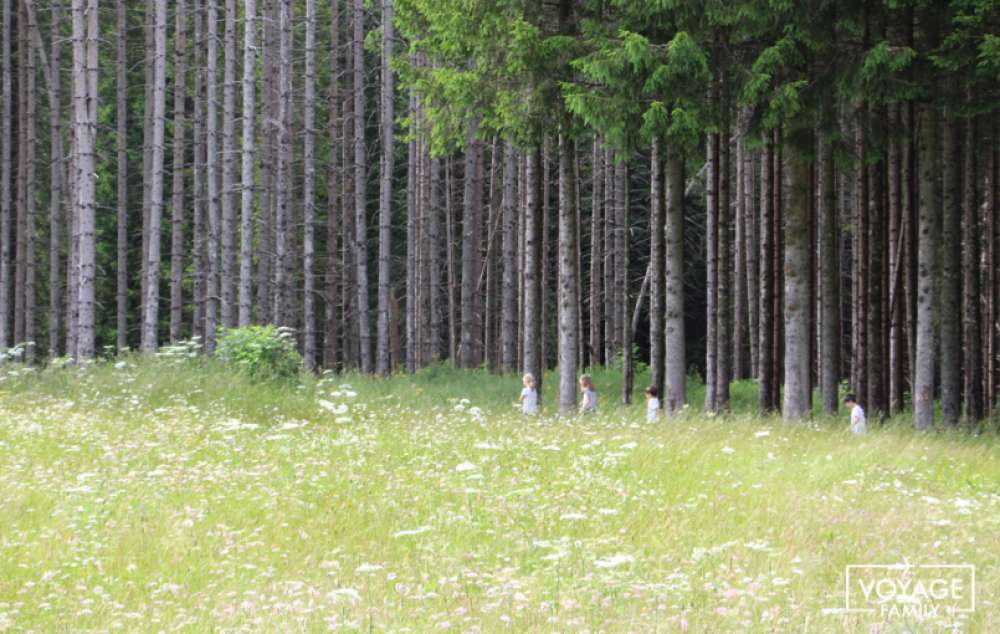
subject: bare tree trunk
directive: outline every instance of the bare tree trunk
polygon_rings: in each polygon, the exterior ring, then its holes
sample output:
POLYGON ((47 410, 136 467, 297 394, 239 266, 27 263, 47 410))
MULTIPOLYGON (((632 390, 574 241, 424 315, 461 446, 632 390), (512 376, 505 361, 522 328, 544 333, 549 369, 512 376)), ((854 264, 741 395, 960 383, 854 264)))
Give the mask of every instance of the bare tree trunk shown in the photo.
POLYGON ((149 234, 145 267, 146 287, 142 325, 141 348, 145 353, 157 350, 158 338, 161 244, 161 223, 163 207, 163 180, 164 158, 166 55, 166 6, 162 3, 156 3, 154 20, 153 103, 152 159, 150 165, 151 184, 150 189, 150 207, 148 229, 149 234))
POLYGON ((392 185, 394 129, 394 81, 390 64, 393 51, 393 9, 392 0, 381 0, 382 18, 381 91, 380 123, 382 146, 380 165, 380 203, 378 280, 378 319, 376 371, 380 376, 387 376, 391 370, 389 359, 389 300, 391 289, 390 270, 392 211, 392 185))
POLYGON ((339 226, 344 207, 339 186, 342 168, 338 155, 341 150, 341 129, 339 84, 340 80, 340 25, 339 2, 333 2, 331 6, 330 33, 330 70, 331 74, 328 97, 328 125, 329 151, 327 175, 327 207, 326 258, 324 290, 324 325, 323 368, 330 370, 337 368, 339 352, 339 334, 344 322, 338 318, 338 307, 336 303, 339 287, 338 283, 342 272, 339 257, 339 226))
POLYGON ((93 359, 95 352, 95 284, 96 262, 95 221, 95 168, 97 53, 97 0, 73 0, 74 128, 76 163, 76 197, 75 204, 79 239, 78 324, 75 356, 84 360, 93 359))
POLYGON ((632 333, 630 316, 629 269, 630 247, 630 215, 628 191, 628 167, 624 159, 616 163, 615 172, 616 243, 616 283, 621 346, 623 375, 622 394, 622 402, 627 405, 631 402, 631 396, 634 379, 634 371, 632 349, 632 333))
POLYGON ((445 189, 446 238, 445 242, 448 285, 448 320, 449 358, 453 366, 460 366, 458 355, 458 335, 457 330, 458 320, 456 294, 456 288, 458 284, 455 263, 454 244, 456 243, 453 195, 453 184, 454 178, 452 161, 450 157, 446 162, 445 189))
POLYGON ((773 372, 773 332, 772 322, 775 318, 775 310, 774 285, 775 281, 774 258, 775 249, 773 226, 774 220, 773 191, 778 185, 775 181, 774 159, 775 149, 770 133, 766 133, 768 137, 761 166, 760 237, 760 273, 759 344, 758 348, 759 410, 761 415, 767 415, 774 411, 775 405, 772 396, 776 378, 773 372))
POLYGON ((152 180, 151 168, 152 162, 153 107, 153 91, 155 83, 154 66, 150 61, 155 57, 155 1, 146 0, 143 18, 144 50, 143 59, 144 80, 143 84, 144 96, 142 104, 143 110, 143 155, 141 224, 142 230, 140 262, 139 322, 140 346, 142 334, 142 320, 145 314, 145 304, 147 293, 146 285, 148 280, 146 268, 148 260, 150 199, 152 180))
POLYGON ((755 378, 759 376, 759 346, 760 330, 759 326, 760 304, 759 249, 761 232, 757 213, 754 183, 757 182, 755 152, 746 147, 744 140, 744 151, 742 159, 744 163, 742 176, 744 180, 743 194, 746 229, 745 234, 745 279, 741 282, 746 285, 746 294, 748 302, 748 334, 750 357, 750 376, 755 378))
POLYGON ((181 334, 183 307, 184 233, 183 229, 185 146, 186 126, 185 113, 187 74, 187 48, 186 29, 187 17, 186 10, 187 0, 179 0, 176 5, 175 26, 174 103, 174 114, 172 192, 171 282, 170 289, 171 305, 169 333, 171 342, 179 341, 181 334))
POLYGON ((364 71, 364 0, 353 0, 353 39, 354 157, 354 172, 355 242, 354 249, 357 273, 356 288, 357 296, 356 317, 359 327, 361 371, 370 374, 374 368, 372 357, 371 327, 369 319, 367 221, 365 193, 366 185, 366 153, 364 133, 365 124, 364 71))
POLYGON ((940 379, 942 423, 947 427, 953 427, 958 424, 961 411, 961 353, 960 342, 961 278, 959 268, 960 261, 961 201, 961 177, 959 171, 958 123, 952 114, 946 114, 942 131, 942 168, 943 190, 942 229, 940 237, 941 262, 939 329, 941 374, 940 379))
POLYGON ((747 291, 745 269, 746 258, 744 252, 747 243, 745 234, 747 225, 744 189, 745 183, 744 174, 745 164, 743 156, 746 151, 742 131, 743 127, 741 117, 738 121, 734 164, 736 172, 735 179, 736 188, 733 208, 735 212, 734 223, 733 256, 726 261, 732 265, 732 291, 733 295, 732 328, 732 379, 739 380, 747 377, 746 360, 746 345, 745 341, 747 309, 747 291))
POLYGON ((31 151, 28 147, 29 128, 27 115, 29 107, 27 101, 27 90, 29 57, 27 45, 26 21, 23 3, 19 3, 17 17, 17 85, 18 89, 17 120, 18 127, 16 143, 17 153, 15 205, 14 294, 14 311, 13 340, 16 345, 25 342, 24 316, 25 312, 26 250, 26 226, 28 166, 31 151))
POLYGON ((617 341, 620 332, 617 326, 619 312, 615 310, 616 292, 615 294, 616 266, 615 248, 616 230, 616 218, 614 202, 614 163, 614 155, 612 150, 606 145, 604 155, 604 171, 605 175, 604 196, 605 224, 603 258, 603 289, 605 322, 604 335, 605 351, 604 356, 605 364, 611 364, 618 350, 617 341))
POLYGON ((315 59, 316 37, 316 11, 315 0, 306 0, 305 15, 305 65, 303 115, 304 138, 303 159, 303 280, 303 355, 305 367, 311 371, 317 367, 315 297, 316 293, 315 268, 315 250, 314 239, 316 218, 315 209, 315 92, 316 72, 315 59))
POLYGON ((664 227, 665 266, 664 271, 664 374, 665 390, 663 394, 663 405, 667 413, 676 413, 683 409, 686 402, 686 377, 687 373, 684 298, 684 156, 675 148, 666 156, 666 209, 664 227))
MULTIPOLYGON (((2 138, 0 138, 0 354, 5 354, 10 345, 10 334, 12 274, 10 263, 11 255, 11 172, 11 147, 14 143, 11 122, 13 118, 11 63, 11 34, 13 21, 11 13, 12 0, 1 0, 3 5, 2 10, 2 48, 0 56, 2 67, 2 124, 2 138)), ((75 5, 82 0, 74 0, 74 26, 76 26, 77 11, 83 12, 83 8, 75 5)), ((82 72, 84 62, 75 58, 73 63, 80 62, 79 68, 74 64, 74 70, 82 72)), ((74 117, 74 133, 77 122, 74 117)), ((81 30, 80 37, 84 36, 81 30)))
POLYGON ((835 170, 832 139, 825 133, 821 133, 819 147, 819 176, 820 186, 819 209, 820 235, 819 250, 821 295, 820 376, 821 400, 824 413, 831 415, 836 413, 838 406, 838 393, 840 361, 839 357, 840 347, 839 324, 840 316, 839 271, 836 245, 837 219, 836 195, 834 182, 835 170))
POLYGON ((964 294, 963 325, 965 379, 964 390, 965 420, 970 431, 976 431, 984 415, 982 392, 983 367, 980 300, 980 236, 977 182, 977 168, 975 151, 977 127, 975 118, 968 118, 964 125, 963 160, 963 215, 962 230, 963 234, 962 267, 964 275, 964 294))
POLYGON ((192 337, 199 337, 204 344, 206 305, 205 293, 207 277, 205 256, 206 198, 205 168, 206 164, 205 105, 205 65, 203 61, 206 50, 204 39, 204 5, 198 2, 194 7, 193 31, 194 39, 193 46, 194 94, 192 135, 193 157, 192 184, 193 188, 192 207, 192 299, 193 303, 192 320, 192 337))
POLYGON ((257 65, 256 58, 257 36, 257 13, 256 0, 244 0, 244 42, 242 114, 241 191, 240 248, 240 256, 238 325, 242 327, 250 324, 252 319, 253 233, 255 162, 255 123, 256 113, 255 96, 257 65))
POLYGON ((220 320, 226 328, 237 325, 238 310, 235 291, 236 251, 235 177, 236 165, 235 101, 236 97, 236 0, 224 0, 223 69, 222 175, 221 206, 221 234, 220 293, 221 297, 220 320))
POLYGON ((292 123, 291 106, 292 41, 291 24, 291 0, 280 0, 278 7, 279 39, 277 118, 277 162, 274 195, 276 199, 274 222, 275 253, 273 274, 272 315, 273 322, 279 326, 289 326, 291 271, 290 261, 291 253, 291 188, 291 127, 292 123))
MULTIPOLYGON (((54 0, 52 4, 51 25, 51 49, 49 79, 50 133, 50 208, 49 303, 49 357, 54 358, 59 356, 60 332, 62 328, 61 271, 62 200, 64 193, 65 160, 63 147, 61 89, 62 85, 59 73, 61 66, 62 0, 54 0)), ((6 146, 6 137, 2 144, 6 146)))
POLYGON ((579 309, 576 270, 576 210, 575 175, 573 169, 573 141, 566 136, 567 126, 559 136, 559 210, 559 334, 559 411, 562 416, 574 413, 576 406, 577 343, 579 338, 577 313, 579 309))
MULTIPOLYGON (((717 206, 718 238, 716 264, 717 300, 716 357, 717 365, 715 375, 715 405, 718 410, 725 410, 729 408, 730 394, 730 383, 732 375, 732 276, 731 233, 732 217, 730 191, 730 143, 729 139, 728 104, 723 97, 720 101, 723 120, 722 129, 717 138, 718 147, 717 166, 718 177, 717 190, 717 206)), ((805 212, 808 219, 808 207, 805 212)))
POLYGON ((465 151, 465 161, 463 175, 464 186, 462 228, 462 257, 461 304, 460 366, 464 368, 475 368, 477 363, 475 334, 478 320, 475 309, 475 296, 479 269, 477 259, 479 249, 477 228, 480 223, 480 210, 475 203, 476 177, 478 171, 479 145, 475 138, 475 127, 469 130, 465 151))
POLYGON ((542 297, 541 271, 542 267, 542 244, 541 235, 543 226, 541 192, 541 165, 542 159, 540 149, 536 147, 527 153, 525 186, 526 190, 525 222, 524 299, 524 334, 523 338, 524 356, 523 372, 533 374, 536 379, 538 393, 541 395, 544 364, 541 351, 542 325, 541 317, 542 297))
POLYGON ((602 343, 602 323, 604 319, 603 279, 602 274, 604 222, 603 205, 604 167, 600 138, 595 135, 593 143, 592 168, 593 180, 590 253, 590 288, 589 343, 591 354, 590 363, 592 367, 602 363, 604 350, 602 343))
POLYGON ((719 202, 718 198, 719 178, 719 133, 709 133, 707 144, 707 154, 708 174, 706 184, 706 337, 705 411, 711 413, 717 412, 720 405, 717 398, 718 344, 719 309, 718 304, 718 267, 719 251, 718 232, 719 202))
POLYGON ((903 354, 905 343, 903 323, 904 307, 902 300, 904 260, 902 256, 903 250, 903 236, 906 230, 906 224, 902 204, 902 187, 901 142, 899 138, 901 105, 895 104, 888 107, 888 192, 889 234, 888 239, 889 259, 888 263, 889 293, 889 351, 889 385, 888 404, 890 414, 899 414, 903 405, 903 354))
POLYGON ((651 382, 660 395, 664 394, 664 298, 664 248, 665 226, 662 153, 661 140, 658 136, 652 140, 650 176, 651 189, 650 212, 650 291, 649 331, 651 382))
POLYGON ((517 176, 516 159, 513 144, 508 140, 504 145, 503 202, 502 254, 503 258, 501 352, 501 371, 506 372, 514 372, 516 365, 517 341, 517 330, 516 241, 516 213, 515 184, 517 176))
POLYGON ((205 152, 206 160, 208 237, 207 242, 207 275, 205 309, 205 349, 210 355, 214 352, 216 340, 216 330, 219 311, 220 273, 219 253, 220 221, 220 201, 218 171, 217 118, 217 0, 207 0, 206 81, 207 120, 205 125, 206 137, 205 152))
POLYGON ((914 421, 917 430, 927 430, 934 426, 934 318, 935 250, 938 212, 936 200, 937 150, 937 118, 933 106, 921 106, 918 115, 919 143, 918 149, 919 183, 919 225, 917 299, 917 335, 913 393, 914 421))
POLYGON ((28 3, 24 2, 24 12, 26 25, 24 42, 26 62, 25 66, 26 82, 23 88, 26 103, 25 114, 26 144, 23 149, 25 156, 25 172, 24 239, 24 335, 22 339, 25 345, 25 360, 34 361, 36 350, 37 271, 36 252, 36 172, 37 132, 36 77, 37 73, 35 49, 30 43, 31 35, 37 28, 32 19, 34 14, 28 11, 28 3))
POLYGON ((430 335, 431 346, 429 359, 434 360, 443 358, 443 338, 444 314, 442 309, 441 286, 441 254, 443 250, 440 220, 440 173, 441 161, 437 158, 430 157, 429 153, 425 160, 429 163, 429 197, 427 209, 428 219, 428 248, 430 335))
POLYGON ((810 338, 809 334, 810 296, 809 285, 810 281, 808 261, 810 248, 809 235, 810 166, 803 152, 789 143, 786 147, 786 159, 788 163, 788 204, 783 214, 785 243, 784 256, 784 275, 785 367, 782 413, 785 421, 794 422, 809 418, 810 365, 809 360, 810 338))
POLYGON ((257 288, 256 317, 259 323, 271 322, 273 316, 273 294, 272 287, 275 262, 273 232, 273 224, 276 195, 275 191, 277 158, 276 135, 278 88, 276 55, 278 47, 278 23, 275 0, 264 0, 261 9, 263 40, 261 48, 262 72, 260 139, 261 154, 260 163, 260 194, 257 265, 257 288))

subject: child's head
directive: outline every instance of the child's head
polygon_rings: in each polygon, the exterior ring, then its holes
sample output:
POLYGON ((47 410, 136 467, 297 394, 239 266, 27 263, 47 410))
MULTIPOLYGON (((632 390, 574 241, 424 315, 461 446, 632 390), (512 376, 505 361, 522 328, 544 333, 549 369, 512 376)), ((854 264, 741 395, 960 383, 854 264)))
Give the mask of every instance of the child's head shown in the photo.
POLYGON ((645 390, 645 395, 647 399, 651 399, 658 398, 658 390, 656 386, 650 385, 645 390))
POLYGON ((530 373, 525 373, 522 380, 524 386, 532 389, 536 387, 536 382, 534 376, 530 373))
POLYGON ((594 390, 594 385, 592 380, 590 376, 585 374, 580 377, 579 381, 581 388, 585 389, 594 390))
POLYGON ((853 393, 849 393, 844 397, 844 402, 847 406, 852 407, 856 405, 857 401, 856 397, 853 393))

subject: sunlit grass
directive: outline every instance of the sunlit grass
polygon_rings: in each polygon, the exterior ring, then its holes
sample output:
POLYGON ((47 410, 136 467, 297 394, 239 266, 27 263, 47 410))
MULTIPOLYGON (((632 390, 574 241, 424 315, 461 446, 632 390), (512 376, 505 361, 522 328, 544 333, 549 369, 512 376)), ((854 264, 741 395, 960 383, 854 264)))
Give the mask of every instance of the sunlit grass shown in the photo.
MULTIPOLYGON (((550 415, 524 419, 513 406, 520 378, 456 372, 440 366, 388 381, 342 375, 287 384, 252 384, 207 362, 129 360, 82 369, 36 371, 7 365, 0 376, 0 630, 247 631, 512 631, 871 632, 872 618, 822 612, 843 606, 843 566, 855 563, 968 563, 977 565, 978 610, 961 621, 962 632, 1000 631, 1000 457, 993 439, 951 434, 916 435, 903 424, 881 428, 860 439, 846 434, 846 419, 793 427, 748 415, 702 416, 697 385, 692 384, 692 408, 676 420, 646 424, 642 405, 615 406, 619 385, 614 372, 595 372, 602 408, 598 416, 562 420, 550 415)), ((734 386, 734 409, 752 408, 756 392, 752 383, 734 386)), ((944 630, 942 621, 883 626, 882 632, 944 630)), ((552 412, 557 376, 545 376, 543 407, 552 412)))

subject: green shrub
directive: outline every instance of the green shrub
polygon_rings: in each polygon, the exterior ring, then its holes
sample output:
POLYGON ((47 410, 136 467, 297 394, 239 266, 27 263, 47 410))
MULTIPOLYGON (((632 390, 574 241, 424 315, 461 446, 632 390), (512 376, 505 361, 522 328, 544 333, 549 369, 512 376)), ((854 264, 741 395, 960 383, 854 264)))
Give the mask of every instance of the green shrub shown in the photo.
POLYGON ((225 365, 255 380, 291 379, 296 377, 302 368, 302 358, 297 352, 292 330, 288 328, 276 328, 272 325, 250 326, 222 330, 217 342, 216 356, 225 365))

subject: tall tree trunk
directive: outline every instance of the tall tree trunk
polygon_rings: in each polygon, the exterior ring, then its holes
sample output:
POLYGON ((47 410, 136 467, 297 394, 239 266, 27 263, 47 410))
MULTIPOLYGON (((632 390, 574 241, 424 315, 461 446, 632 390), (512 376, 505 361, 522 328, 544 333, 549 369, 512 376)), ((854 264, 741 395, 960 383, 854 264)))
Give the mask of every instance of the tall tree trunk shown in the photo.
POLYGON ((24 42, 26 83, 23 89, 26 105, 24 117, 26 133, 26 143, 24 147, 25 165, 24 246, 24 335, 22 339, 25 345, 24 355, 27 361, 34 361, 36 349, 37 272, 36 249, 36 177, 37 127, 36 82, 37 71, 35 49, 30 43, 31 35, 38 26, 32 22, 33 12, 28 11, 29 5, 25 1, 24 6, 25 21, 26 25, 24 42))
POLYGON ((250 324, 252 319, 253 233, 255 158, 256 151, 255 140, 256 107, 255 97, 257 65, 256 58, 257 36, 257 13, 256 0, 244 0, 244 55, 243 64, 241 182, 240 261, 238 305, 238 325, 242 327, 250 324))
POLYGON ((684 156, 675 148, 666 156, 666 209, 664 227, 664 248, 665 252, 664 283, 664 373, 665 389, 662 402, 667 413, 678 413, 686 404, 686 378, 687 374, 684 296, 684 203, 685 194, 684 173, 684 156))
POLYGON ((760 330, 759 326, 760 306, 759 249, 761 232, 757 210, 754 184, 758 179, 756 172, 757 157, 759 153, 749 150, 744 140, 743 169, 744 186, 743 191, 746 229, 745 234, 746 243, 744 249, 746 262, 744 283, 747 289, 748 317, 748 334, 750 357, 750 376, 755 378, 759 376, 759 350, 760 330))
POLYGON ((448 292, 447 302, 448 314, 447 322, 448 326, 449 358, 453 366, 460 367, 460 360, 458 354, 459 341, 458 330, 458 303, 456 299, 456 293, 458 282, 455 262, 456 226, 454 215, 454 195, 453 191, 454 177, 453 163, 452 159, 448 158, 445 167, 445 222, 446 238, 445 242, 448 292))
POLYGON ((650 212, 650 290, 649 332, 651 383, 658 391, 660 395, 664 394, 664 292, 664 237, 665 225, 663 179, 662 148, 660 137, 654 137, 652 142, 650 176, 651 189, 650 212))
POLYGON ((543 297, 541 280, 542 258, 542 236, 541 165, 542 159, 540 149, 536 147, 528 151, 526 162, 526 178, 524 286, 524 331, 523 336, 524 358, 523 372, 534 374, 537 391, 541 395, 543 375, 543 362, 541 349, 542 329, 541 312, 543 297))
POLYGON ((340 27, 339 2, 333 2, 331 6, 330 33, 330 69, 331 75, 328 97, 328 125, 329 151, 327 175, 327 212, 326 255, 324 294, 324 326, 323 368, 330 370, 337 368, 339 352, 339 334, 344 322, 338 318, 338 306, 337 302, 342 263, 339 258, 339 232, 344 206, 339 185, 342 167, 338 159, 341 148, 341 130, 339 82, 340 65, 340 27))
MULTIPOLYGON (((422 254, 418 246, 419 233, 421 228, 421 211, 423 188, 420 171, 419 140, 413 134, 408 143, 407 159, 406 216, 406 321, 405 325, 406 353, 406 372, 413 373, 421 363, 422 349, 420 340, 421 297, 421 284, 423 269, 422 254)), ((415 92, 411 90, 408 99, 408 116, 411 121, 416 121, 417 113, 415 92)))
MULTIPOLYGON (((13 118, 11 63, 11 34, 13 22, 11 8, 12 0, 0 0, 3 4, 2 19, 2 50, 0 50, 0 64, 2 64, 2 110, 0 114, 2 130, 0 141, 0 353, 5 354, 10 344, 10 334, 12 274, 10 263, 11 251, 11 168, 11 148, 14 143, 11 122, 13 118)), ((76 23, 79 0, 74 0, 74 28, 76 23)), ((81 58, 79 67, 74 65, 75 70, 82 72, 84 66, 81 58)), ((74 134, 76 130, 76 122, 74 118, 74 134)), ((81 30, 80 37, 84 36, 81 30)))
POLYGON ((760 236, 760 274, 759 343, 758 348, 759 410, 761 415, 767 415, 774 411, 775 405, 772 396, 776 378, 773 373, 773 330, 772 323, 775 318, 774 285, 775 278, 774 261, 775 248, 773 226, 774 220, 773 191, 777 186, 775 179, 774 160, 775 150, 771 134, 767 133, 766 145, 761 167, 760 236))
POLYGON ((718 304, 718 267, 719 251, 718 232, 719 202, 718 198, 719 180, 719 133, 710 133, 706 144, 708 171, 706 186, 706 335, 705 411, 711 413, 718 411, 719 405, 717 398, 718 342, 719 309, 718 304))
MULTIPOLYGON (((62 0, 56 0, 52 3, 49 83, 50 129, 50 207, 49 292, 49 358, 59 357, 60 348, 59 343, 62 326, 61 277, 61 239, 63 224, 62 212, 63 204, 65 167, 64 160, 62 122, 62 82, 59 72, 61 68, 62 0)), ((6 138, 0 144, 6 145, 6 138)))
POLYGON ((784 255, 784 277, 785 367, 782 412, 785 421, 794 422, 809 418, 810 364, 809 360, 810 340, 809 318, 810 314, 810 279, 808 262, 810 248, 809 233, 810 165, 803 152, 789 143, 784 147, 788 168, 788 206, 783 211, 785 244, 784 255))
MULTIPOLYGON (((885 356, 884 298, 885 280, 886 210, 884 200, 884 176, 885 161, 880 159, 876 164, 869 166, 867 171, 869 197, 866 209, 868 234, 868 269, 865 309, 867 320, 865 353, 867 357, 866 367, 867 375, 864 381, 867 395, 866 402, 869 417, 880 418, 886 413, 886 397, 885 384, 887 363, 885 356)), ((878 108, 869 110, 869 120, 876 126, 881 126, 883 118, 878 108)))
POLYGON ((559 137, 559 276, 559 315, 558 319, 559 363, 560 384, 559 389, 559 411, 562 416, 572 414, 576 407, 577 348, 579 336, 577 314, 579 301, 576 272, 576 185, 573 167, 573 141, 567 135, 569 127, 565 124, 559 137))
POLYGON ((176 5, 175 22, 174 106, 174 116, 172 184, 172 202, 171 277, 170 290, 171 304, 169 333, 171 342, 180 340, 183 310, 184 228, 183 222, 184 208, 184 184, 186 120, 185 113, 187 74, 187 46, 186 31, 187 15, 186 10, 187 0, 179 0, 176 5))
POLYGON ((292 124, 291 101, 292 47, 293 43, 291 22, 292 16, 291 0, 280 0, 278 6, 279 42, 277 116, 277 162, 274 194, 276 199, 274 222, 275 249, 272 300, 272 320, 278 327, 292 324, 289 317, 291 289, 291 232, 292 220, 291 191, 292 187, 291 176, 291 128, 292 124))
POLYGON ((904 262, 903 257, 903 239, 906 229, 902 192, 902 165, 900 112, 903 106, 897 104, 889 106, 888 133, 889 138, 888 159, 888 170, 889 234, 888 238, 889 258, 888 266, 889 284, 889 395, 889 414, 899 414, 903 405, 903 365, 905 342, 903 318, 904 306, 902 299, 904 262))
POLYGON ((443 329, 445 321, 441 293, 441 254, 446 247, 442 244, 440 200, 440 184, 441 160, 430 156, 428 151, 425 161, 429 163, 429 197, 426 211, 428 215, 428 248, 430 339, 431 345, 429 359, 436 360, 443 358, 443 329))
POLYGON ((933 106, 925 105, 920 107, 918 118, 919 141, 917 163, 919 167, 919 237, 917 259, 918 272, 917 285, 917 327, 913 393, 914 423, 917 430, 927 430, 934 426, 934 316, 935 252, 938 212, 936 200, 937 150, 937 118, 933 106))
POLYGON ((205 167, 207 162, 206 158, 205 111, 205 65, 203 61, 206 51, 203 24, 205 16, 205 6, 200 2, 194 5, 193 20, 193 44, 194 98, 192 118, 192 147, 193 151, 192 174, 192 299, 193 303, 192 318, 192 337, 199 337, 204 344, 206 306, 205 293, 207 280, 205 255, 206 199, 205 167))
POLYGON ((605 176, 604 191, 605 229, 603 239, 603 291, 605 320, 604 325, 605 364, 610 365, 618 351, 617 342, 619 331, 617 327, 619 313, 615 309, 616 294, 615 289, 616 272, 615 274, 616 260, 615 254, 616 218, 614 202, 614 182, 615 164, 613 151, 605 145, 604 156, 604 172, 605 176))
POLYGON ((315 0, 306 0, 305 15, 305 65, 303 115, 304 138, 303 157, 303 294, 303 355, 306 368, 311 371, 317 366, 315 297, 316 293, 315 266, 315 250, 314 239, 316 219, 315 208, 315 94, 316 72, 315 56, 316 40, 316 11, 315 0))
POLYGON ((464 368, 473 368, 478 365, 477 346, 475 339, 478 317, 475 310, 475 298, 479 270, 478 263, 479 246, 478 242, 478 226, 480 222, 480 209, 475 203, 476 180, 478 171, 479 153, 479 144, 475 137, 474 126, 469 132, 466 145, 463 178, 464 187, 463 204, 461 255, 462 259, 461 290, 460 366, 464 368))
POLYGON ((977 184, 976 141, 976 118, 969 118, 965 120, 963 148, 963 177, 962 268, 964 275, 963 335, 965 376, 964 391, 965 419, 970 431, 975 431, 984 415, 982 384, 983 375, 982 330, 980 303, 980 257, 981 251, 977 184))
POLYGON ((165 112, 166 52, 166 6, 162 3, 155 3, 154 30, 153 107, 152 156, 150 166, 150 205, 148 229, 149 236, 147 248, 145 272, 146 278, 146 291, 142 324, 141 349, 145 352, 155 351, 158 343, 159 299, 161 252, 161 223, 163 207, 163 188, 165 112))
POLYGON ((718 410, 725 410, 729 408, 732 367, 732 264, 731 244, 732 220, 730 189, 730 131, 728 117, 727 101, 724 97, 721 101, 723 123, 721 133, 717 136, 718 152, 716 169, 718 174, 717 191, 717 206, 718 238, 716 260, 717 303, 716 354, 717 365, 715 376, 715 405, 718 410))
POLYGON ((217 0, 207 0, 206 77, 206 118, 205 171, 207 183, 207 215, 208 225, 207 248, 207 271, 205 307, 205 349, 210 355, 215 351, 217 322, 219 313, 220 271, 219 254, 220 222, 220 200, 218 170, 217 113, 217 0))
POLYGON ((354 145, 354 187, 355 233, 354 255, 356 262, 356 319, 358 324, 361 371, 370 374, 374 368, 372 356, 371 326, 369 318, 368 261, 366 198, 366 153, 364 131, 365 126, 364 65, 364 0, 353 0, 353 101, 354 145))
POLYGON ((223 128, 222 139, 221 244, 220 288, 221 300, 220 320, 225 327, 233 327, 237 325, 238 309, 235 290, 236 254, 235 176, 236 164, 235 102, 236 98, 236 0, 225 0, 223 52, 223 128))
POLYGON ((957 426, 961 412, 961 350, 960 346, 961 302, 960 250, 961 228, 961 176, 959 170, 958 121, 950 114, 946 114, 942 131, 942 167, 943 191, 942 226, 940 241, 941 256, 939 329, 940 343, 940 378, 942 423, 947 427, 957 426))
POLYGON ((747 378, 746 345, 745 341, 747 308, 747 287, 745 283, 745 266, 746 258, 744 252, 747 243, 745 234, 747 226, 744 190, 745 182, 743 173, 745 166, 743 156, 746 151, 742 130, 742 119, 738 117, 738 122, 734 164, 736 172, 735 179, 735 193, 733 204, 735 215, 733 220, 734 232, 732 255, 726 262, 732 266, 732 294, 733 300, 732 321, 732 379, 739 380, 747 378))
POLYGON ((630 215, 628 191, 628 166, 624 159, 616 163, 615 172, 616 243, 616 283, 622 357, 623 378, 622 391, 622 402, 627 405, 630 403, 634 379, 634 371, 632 349, 632 333, 630 316, 629 271, 630 247, 630 215))
POLYGON ((825 130, 820 134, 819 145, 819 250, 821 297, 820 372, 820 385, 822 409, 825 414, 832 415, 837 412, 840 360, 840 287, 836 233, 838 229, 833 141, 825 130))
POLYGON ((590 366, 595 366, 603 362, 602 325, 604 318, 603 279, 602 274, 604 222, 603 201, 604 172, 603 153, 599 137, 595 135, 593 143, 592 168, 593 179, 590 252, 589 345, 591 353, 590 366))
POLYGON ((273 223, 276 194, 275 190, 277 157, 276 134, 278 81, 277 76, 278 22, 276 8, 277 0, 264 0, 261 9, 263 36, 261 55, 262 76, 260 138, 261 155, 260 162, 260 193, 257 268, 257 287, 256 318, 260 323, 271 322, 273 315, 273 295, 272 291, 273 269, 275 265, 273 231, 273 223))
POLYGON ((515 185, 517 176, 516 159, 513 144, 508 140, 504 146, 503 214, 502 245, 503 269, 501 312, 502 316, 501 341, 501 368, 503 372, 514 372, 516 365, 517 341, 517 330, 516 239, 516 210, 515 185))
POLYGON ((382 376, 387 376, 391 370, 389 359, 389 299, 391 290, 390 269, 392 213, 392 172, 393 168, 394 86, 392 70, 390 64, 393 52, 393 9, 392 0, 381 0, 382 18, 381 93, 380 122, 382 146, 380 165, 380 204, 378 280, 378 320, 376 372, 382 376))
POLYGON ((144 49, 143 62, 144 79, 143 84, 144 96, 142 104, 143 112, 143 125, 142 130, 143 138, 142 189, 143 195, 141 211, 142 229, 140 265, 139 320, 140 347, 142 338, 142 320, 145 314, 148 275, 146 267, 148 261, 149 233, 149 214, 151 207, 150 199, 152 180, 151 168, 152 162, 153 108, 154 101, 153 92, 155 84, 154 65, 151 61, 155 56, 155 1, 146 0, 143 18, 144 49))
POLYGON ((95 284, 96 262, 95 219, 95 167, 97 56, 97 0, 74 0, 73 8, 74 108, 74 150, 76 155, 75 204, 79 241, 78 324, 75 356, 84 360, 93 359, 95 352, 95 284))

